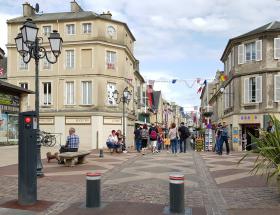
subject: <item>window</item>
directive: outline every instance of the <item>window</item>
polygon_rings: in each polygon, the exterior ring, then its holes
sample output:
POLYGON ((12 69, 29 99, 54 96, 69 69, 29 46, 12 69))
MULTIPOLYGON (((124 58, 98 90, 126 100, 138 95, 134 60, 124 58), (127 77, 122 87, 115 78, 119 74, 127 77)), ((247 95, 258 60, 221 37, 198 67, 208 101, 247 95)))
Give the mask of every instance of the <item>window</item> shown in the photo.
POLYGON ((52 58, 52 55, 50 51, 49 51, 47 52, 46 52, 47 57, 46 56, 44 57, 43 62, 43 69, 50 69, 51 68, 51 64, 47 59, 48 56, 49 61, 50 60, 52 60, 51 56, 52 58))
POLYGON ((108 96, 107 104, 110 105, 116 105, 116 102, 113 96, 113 93, 116 89, 116 84, 112 83, 108 83, 107 86, 107 98, 108 96))
POLYGON ((43 104, 46 105, 50 105, 52 104, 51 99, 52 99, 51 92, 51 84, 50 82, 46 82, 44 83, 43 84, 43 104))
POLYGON ((274 59, 280 59, 280 38, 274 38, 274 59))
POLYGON ((245 104, 250 103, 258 103, 262 102, 262 77, 260 76, 256 76, 258 77, 254 77, 246 78, 244 80, 244 102, 245 104))
POLYGON ((74 54, 74 50, 66 50, 66 68, 70 69, 74 68, 74 59, 75 61, 74 54))
POLYGON ((256 49, 255 42, 250 43, 246 44, 245 45, 245 60, 247 61, 251 61, 256 60, 256 49))
POLYGON ((28 64, 27 64, 22 60, 24 59, 20 57, 20 62, 19 69, 22 70, 28 70, 28 64))
POLYGON ((92 103, 92 82, 90 81, 82 81, 82 104, 87 105, 93 104, 92 103))
POLYGON ((72 35, 75 34, 75 25, 73 24, 67 24, 66 27, 66 32, 68 35, 72 35))
POLYGON ((28 83, 19 83, 20 87, 28 90, 28 83))
POLYGON ((92 32, 92 27, 91 23, 83 23, 82 28, 83 26, 83 33, 87 34, 92 32))
POLYGON ((45 36, 49 36, 51 32, 51 26, 43 26, 43 35, 45 36))
POLYGON ((73 105, 74 103, 74 82, 72 81, 70 82, 66 82, 65 91, 65 100, 66 98, 65 103, 67 105, 73 105))
POLYGON ((115 69, 116 57, 116 52, 108 51, 107 51, 106 61, 107 65, 107 69, 115 69))
POLYGON ((274 98, 275 102, 280 102, 280 75, 275 75, 274 78, 274 98))

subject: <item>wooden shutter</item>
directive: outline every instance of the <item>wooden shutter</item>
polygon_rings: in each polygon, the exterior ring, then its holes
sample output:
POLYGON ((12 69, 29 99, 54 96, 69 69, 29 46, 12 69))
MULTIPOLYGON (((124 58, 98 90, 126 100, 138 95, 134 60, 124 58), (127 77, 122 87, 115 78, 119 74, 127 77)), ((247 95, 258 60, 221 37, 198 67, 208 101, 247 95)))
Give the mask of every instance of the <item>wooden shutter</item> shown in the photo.
POLYGON ((245 78, 244 81, 244 104, 250 103, 249 102, 249 78, 245 78))
POLYGON ((257 76, 256 79, 256 102, 261 103, 262 101, 262 76, 257 76))
POLYGON ((242 44, 238 46, 238 64, 243 64, 244 62, 244 44, 242 44))
POLYGON ((274 59, 280 59, 280 38, 274 38, 274 59))
POLYGON ((276 102, 280 102, 280 75, 275 75, 274 78, 274 101, 276 102))
POLYGON ((261 61, 262 59, 262 40, 257 40, 256 43, 256 61, 261 61))

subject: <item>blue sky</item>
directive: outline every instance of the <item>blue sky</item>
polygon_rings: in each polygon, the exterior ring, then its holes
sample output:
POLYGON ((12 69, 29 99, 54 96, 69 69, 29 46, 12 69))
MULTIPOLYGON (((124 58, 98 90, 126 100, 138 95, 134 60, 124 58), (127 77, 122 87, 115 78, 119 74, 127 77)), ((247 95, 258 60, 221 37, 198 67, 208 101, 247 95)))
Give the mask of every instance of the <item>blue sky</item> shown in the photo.
MULTIPOLYGON (((150 1, 128 0, 75 0, 81 5, 83 9, 101 13, 109 10, 113 14, 113 18, 127 23, 136 38, 135 49, 135 57, 140 60, 140 70, 145 79, 157 80, 162 79, 168 80, 177 79, 213 78, 217 69, 223 70, 223 66, 220 61, 220 58, 229 38, 242 34, 275 20, 279 20, 280 12, 280 1, 276 0, 174 0, 156 0, 150 1)), ((192 88, 181 82, 173 84, 155 82, 155 89, 162 90, 164 97, 170 101, 174 101, 178 104, 184 107, 189 107, 188 110, 192 109, 191 107, 200 104, 199 96, 196 92, 199 87, 197 84, 192 88)), ((27 0, 14 0, 12 1, 0 0, 0 27, 1 31, 0 38, 0 47, 5 47, 7 31, 5 21, 10 18, 21 15, 22 11, 22 4, 27 0)), ((34 6, 37 1, 40 5, 40 10, 46 13, 51 12, 55 12, 70 11, 70 0, 32 0, 28 1, 34 6)))

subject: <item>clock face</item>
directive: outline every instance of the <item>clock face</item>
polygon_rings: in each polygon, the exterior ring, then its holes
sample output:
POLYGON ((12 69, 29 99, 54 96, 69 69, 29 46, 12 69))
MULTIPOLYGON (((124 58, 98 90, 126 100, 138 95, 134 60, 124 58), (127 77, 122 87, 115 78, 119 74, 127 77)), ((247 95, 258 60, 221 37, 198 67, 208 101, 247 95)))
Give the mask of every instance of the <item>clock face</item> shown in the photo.
POLYGON ((109 26, 108 25, 107 30, 108 35, 113 36, 115 35, 116 31, 114 27, 113 26, 109 26))

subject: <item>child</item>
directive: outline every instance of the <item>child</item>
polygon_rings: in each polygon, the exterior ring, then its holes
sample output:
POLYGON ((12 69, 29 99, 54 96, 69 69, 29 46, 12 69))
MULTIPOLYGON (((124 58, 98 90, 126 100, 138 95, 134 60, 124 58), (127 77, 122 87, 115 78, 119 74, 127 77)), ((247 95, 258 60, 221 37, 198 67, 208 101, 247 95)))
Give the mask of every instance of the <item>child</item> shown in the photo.
POLYGON ((166 148, 168 153, 169 153, 170 140, 167 136, 165 139, 164 137, 164 144, 166 148))
POLYGON ((160 152, 162 148, 163 142, 163 133, 160 133, 159 137, 158 135, 157 144, 158 142, 157 148, 158 152, 160 152))

